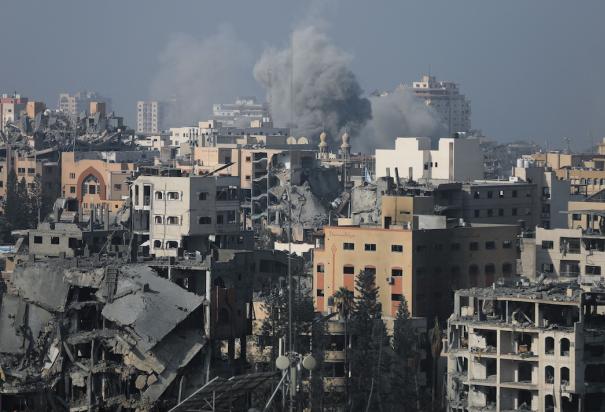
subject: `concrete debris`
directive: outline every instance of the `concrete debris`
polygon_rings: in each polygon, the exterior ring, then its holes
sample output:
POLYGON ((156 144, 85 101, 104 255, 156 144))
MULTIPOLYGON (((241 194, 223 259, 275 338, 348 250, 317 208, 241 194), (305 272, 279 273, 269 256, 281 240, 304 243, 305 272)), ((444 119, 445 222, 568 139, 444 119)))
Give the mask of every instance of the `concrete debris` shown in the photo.
POLYGON ((93 259, 85 260, 64 259, 26 262, 12 273, 10 292, 0 290, 0 392, 4 408, 17 410, 24 396, 38 406, 56 403, 51 410, 151 410, 161 405, 174 404, 179 394, 172 384, 181 376, 192 382, 199 382, 205 375, 200 358, 207 345, 204 330, 204 296, 196 295, 161 277, 149 266, 142 264, 129 264, 117 268, 93 259))

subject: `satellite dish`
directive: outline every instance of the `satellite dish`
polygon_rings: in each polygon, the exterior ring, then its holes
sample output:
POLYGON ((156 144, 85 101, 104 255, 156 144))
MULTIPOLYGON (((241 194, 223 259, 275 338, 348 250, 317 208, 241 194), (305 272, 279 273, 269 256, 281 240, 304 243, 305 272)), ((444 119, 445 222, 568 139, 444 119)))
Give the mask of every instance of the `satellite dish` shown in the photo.
POLYGON ((290 361, 288 357, 283 355, 280 355, 276 360, 276 365, 278 369, 282 370, 286 370, 290 365, 290 361))
POLYGON ((298 139, 297 143, 302 145, 305 144, 303 145, 309 144, 309 140, 305 137, 303 136, 298 139))
POLYGON ((295 137, 291 136, 286 139, 286 143, 290 145, 298 143, 297 142, 297 141, 295 137))
POLYGON ((302 366, 306 369, 311 371, 312 370, 317 366, 317 363, 315 359, 312 355, 308 355, 304 357, 302 361, 302 366))

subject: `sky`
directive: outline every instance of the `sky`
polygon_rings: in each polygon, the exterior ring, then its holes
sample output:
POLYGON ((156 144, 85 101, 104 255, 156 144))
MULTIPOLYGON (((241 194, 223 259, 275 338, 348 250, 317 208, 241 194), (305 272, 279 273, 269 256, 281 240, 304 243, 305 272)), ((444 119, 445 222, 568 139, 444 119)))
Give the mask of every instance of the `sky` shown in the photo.
MULTIPOLYGON (((196 76, 210 96, 228 101, 239 95, 255 95, 262 99, 264 92, 253 76, 254 66, 266 48, 287 48, 291 31, 304 25, 318 26, 337 47, 350 55, 350 66, 365 93, 393 88, 401 82, 411 82, 429 70, 440 79, 456 81, 472 103, 472 124, 486 135, 501 141, 528 140, 553 148, 564 147, 563 137, 572 137, 572 148, 579 151, 605 136, 605 26, 605 1, 585 0, 580 3, 561 0, 515 0, 495 2, 482 0, 436 1, 298 0, 217 1, 189 0, 158 1, 154 0, 2 0, 0 7, 0 92, 17 91, 23 95, 43 100, 54 108, 60 92, 74 92, 82 89, 95 90, 114 99, 114 109, 132 122, 137 100, 152 97, 176 79, 196 76), (175 49, 179 47, 191 52, 191 62, 180 58, 175 63, 175 49), (206 47, 218 38, 224 46, 206 47), (223 79, 213 77, 225 72, 231 76, 223 79)), ((208 116, 200 112, 200 120, 208 116)))

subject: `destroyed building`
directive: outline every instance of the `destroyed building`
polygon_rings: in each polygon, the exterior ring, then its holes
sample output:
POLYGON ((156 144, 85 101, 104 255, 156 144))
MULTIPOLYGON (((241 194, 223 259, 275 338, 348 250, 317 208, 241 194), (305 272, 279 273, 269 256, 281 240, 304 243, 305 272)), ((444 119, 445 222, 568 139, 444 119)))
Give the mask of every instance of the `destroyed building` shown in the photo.
POLYGON ((456 291, 454 311, 448 322, 447 343, 444 347, 448 362, 447 375, 447 393, 448 411, 503 411, 516 410, 539 411, 601 411, 605 402, 605 362, 603 356, 605 345, 605 290, 601 287, 583 289, 576 283, 521 285, 510 284, 456 291))

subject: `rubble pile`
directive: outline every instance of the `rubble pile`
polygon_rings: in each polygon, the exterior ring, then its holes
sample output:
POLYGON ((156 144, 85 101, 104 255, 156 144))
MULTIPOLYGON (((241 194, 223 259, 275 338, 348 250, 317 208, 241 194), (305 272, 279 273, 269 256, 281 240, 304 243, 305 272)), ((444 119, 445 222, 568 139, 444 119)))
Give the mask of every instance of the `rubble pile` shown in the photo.
POLYGON ((119 268, 97 261, 77 261, 73 259, 30 262, 15 269, 11 277, 10 289, 0 294, 0 392, 3 410, 22 409, 24 401, 31 410, 45 410, 47 405, 58 405, 57 410, 98 410, 102 408, 129 410, 147 410, 174 405, 178 398, 178 391, 186 390, 180 377, 193 387, 203 381, 204 373, 202 358, 207 344, 204 333, 203 310, 204 297, 196 295, 159 276, 148 265, 130 264, 119 268))

